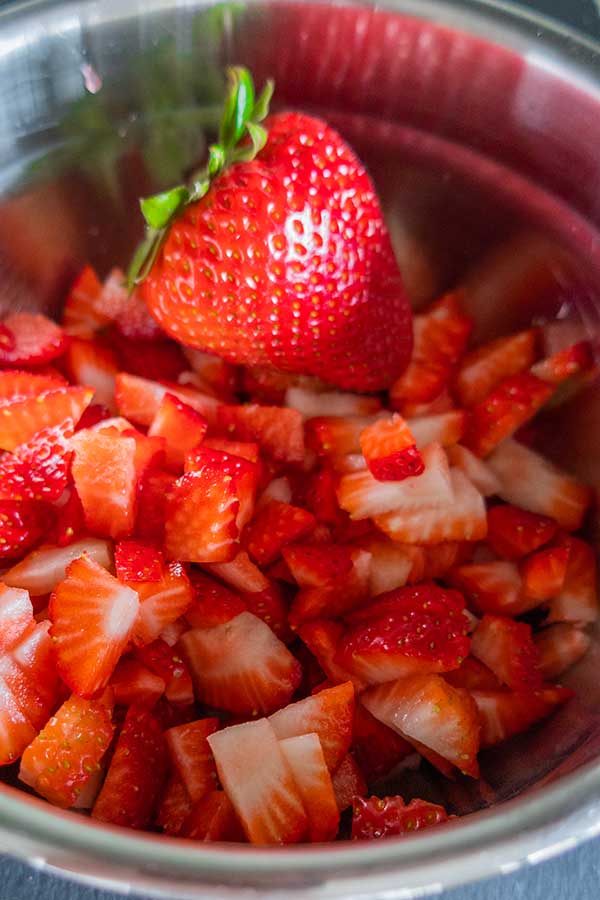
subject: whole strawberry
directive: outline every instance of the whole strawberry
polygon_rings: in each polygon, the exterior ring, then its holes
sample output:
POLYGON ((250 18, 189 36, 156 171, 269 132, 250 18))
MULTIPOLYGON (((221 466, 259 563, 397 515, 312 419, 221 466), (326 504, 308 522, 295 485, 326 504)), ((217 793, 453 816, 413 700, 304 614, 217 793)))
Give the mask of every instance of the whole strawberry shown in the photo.
POLYGON ((168 334, 185 344, 214 353, 233 363, 268 366, 287 371, 311 374, 349 390, 372 391, 387 388, 405 369, 412 351, 411 314, 375 191, 362 165, 337 133, 320 120, 298 113, 273 114, 262 127, 272 86, 255 102, 252 81, 245 69, 233 69, 219 144, 212 147, 207 169, 196 178, 190 189, 181 187, 141 202, 151 232, 137 265, 146 252, 146 276, 142 291, 151 313, 168 334))

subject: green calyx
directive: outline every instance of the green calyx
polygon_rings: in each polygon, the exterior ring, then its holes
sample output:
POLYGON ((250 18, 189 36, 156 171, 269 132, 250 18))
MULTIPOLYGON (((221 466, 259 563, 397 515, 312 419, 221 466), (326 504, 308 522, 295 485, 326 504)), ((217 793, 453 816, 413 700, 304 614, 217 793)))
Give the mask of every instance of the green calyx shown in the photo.
POLYGON ((227 70, 228 83, 219 133, 219 142, 210 146, 208 160, 205 166, 193 175, 188 185, 181 185, 140 200, 140 207, 146 223, 146 235, 135 252, 128 271, 127 281, 130 292, 146 278, 167 235, 169 227, 183 208, 199 200, 208 192, 211 182, 228 167, 237 162, 246 162, 252 160, 266 144, 267 131, 261 124, 268 114, 274 87, 272 79, 267 81, 260 95, 256 98, 252 76, 245 67, 232 67, 227 70))

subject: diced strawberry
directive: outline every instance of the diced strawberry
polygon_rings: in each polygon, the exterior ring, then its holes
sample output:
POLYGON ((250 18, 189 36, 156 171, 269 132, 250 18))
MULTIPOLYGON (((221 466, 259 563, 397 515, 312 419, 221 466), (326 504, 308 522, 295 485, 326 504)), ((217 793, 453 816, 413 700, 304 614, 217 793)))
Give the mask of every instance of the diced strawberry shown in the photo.
POLYGON ((321 416, 310 419, 305 426, 307 446, 320 457, 326 457, 333 458, 361 452, 360 436, 363 431, 377 421, 377 417, 371 416, 348 416, 344 417, 336 416, 321 416))
POLYGON ((373 596, 404 586, 408 581, 413 570, 414 560, 411 547, 395 543, 382 535, 367 538, 360 541, 360 546, 371 554, 371 561, 369 579, 369 593, 373 596))
POLYGON ((593 354, 591 344, 587 341, 582 341, 555 353, 549 357, 535 364, 531 370, 534 375, 552 385, 558 385, 570 378, 588 369, 593 364, 593 354))
POLYGON ((341 514, 337 499, 337 477, 331 468, 323 468, 307 477, 302 486, 300 504, 310 511, 314 515, 318 522, 330 525, 335 525, 339 522, 341 514))
POLYGON ((226 623, 209 629, 197 629, 186 633, 181 640, 181 646, 192 672, 197 698, 207 705, 234 713, 249 715, 269 713, 287 703, 300 681, 301 673, 299 664, 267 625, 249 612, 244 612, 226 623))
POLYGON ((269 719, 276 735, 279 740, 311 733, 317 734, 321 744, 326 764, 330 771, 335 771, 348 751, 351 744, 354 714, 354 687, 348 682, 327 689, 283 708, 272 714, 269 719))
POLYGON ((90 389, 83 387, 60 387, 45 391, 35 397, 29 397, 8 401, 0 406, 0 449, 13 450, 29 441, 41 430, 54 428, 58 426, 72 433, 83 412, 92 399, 93 393, 90 389))
POLYGON ((297 544, 284 548, 283 555, 293 577, 300 587, 320 587, 347 577, 353 569, 352 547, 332 544, 328 545, 297 544))
POLYGON ((164 538, 164 525, 166 505, 176 480, 172 474, 159 470, 150 469, 145 472, 138 486, 138 508, 134 531, 136 535, 143 540, 153 541, 162 545, 164 538))
POLYGON ((207 429, 207 421, 202 415, 190 406, 171 394, 167 393, 162 400, 148 432, 149 436, 157 436, 164 437, 166 442, 166 460, 168 468, 179 473, 183 467, 185 455, 202 441, 207 429))
POLYGON ((66 386, 66 382, 58 372, 54 375, 15 370, 0 371, 0 404, 32 397, 36 397, 47 391, 66 386))
POLYGON ((519 374, 531 366, 536 357, 537 331, 532 329, 494 340, 479 347, 465 356, 455 379, 454 390, 462 406, 472 407, 484 400, 497 385, 505 378, 519 374))
POLYGON ((553 388, 545 382, 528 373, 523 373, 504 379, 487 397, 471 408, 464 442, 465 446, 481 457, 487 457, 491 451, 533 417, 549 399, 553 393, 553 388))
POLYGON ((401 796, 361 798, 357 797, 353 803, 352 840, 371 840, 394 836, 411 834, 416 831, 446 822, 449 818, 444 807, 418 799, 413 799, 407 806, 401 796))
POLYGON ((175 622, 189 610, 193 602, 193 594, 189 579, 181 563, 173 562, 161 571, 159 581, 149 580, 143 583, 133 580, 130 584, 139 596, 139 610, 133 631, 133 642, 138 646, 143 646, 151 643, 159 637, 165 628, 175 622))
POLYGON ((257 593, 268 589, 270 584, 269 580, 249 558, 245 551, 240 551, 231 562, 217 563, 206 566, 209 571, 237 590, 244 593, 257 593))
POLYGON ((293 639, 293 634, 288 623, 288 604, 281 586, 272 579, 264 590, 256 592, 242 592, 241 598, 247 610, 254 615, 261 619, 270 627, 280 640, 287 644, 293 639))
POLYGON ((188 668, 182 658, 165 642, 159 638, 152 643, 137 649, 136 654, 143 664, 165 681, 165 698, 176 707, 186 707, 194 702, 194 696, 191 676, 188 668))
POLYGON ((462 470, 462 471, 484 497, 492 496, 499 493, 501 489, 501 482, 487 463, 476 456, 467 448, 459 444, 447 448, 447 453, 450 464, 462 470))
POLYGON ((351 806, 355 797, 364 795, 367 791, 367 784, 361 769, 351 753, 348 752, 336 770, 332 775, 332 781, 336 803, 339 811, 343 812, 351 806))
POLYGON ((223 472, 219 464, 210 466, 206 465, 201 469, 186 474, 176 481, 166 503, 165 514, 165 551, 169 559, 205 563, 231 560, 235 555, 238 536, 236 521, 240 504, 234 477, 223 472))
POLYGON ((66 578, 67 568, 71 562, 85 554, 96 563, 106 569, 112 569, 112 545, 107 541, 94 538, 86 538, 64 547, 46 546, 33 551, 5 573, 2 577, 7 584, 27 590, 34 596, 46 595, 52 592, 60 582, 66 578))
POLYGON ((115 378, 119 370, 115 355, 109 347, 96 341, 91 341, 73 338, 68 347, 65 360, 68 373, 73 383, 94 388, 94 403, 103 405, 112 411, 115 411, 115 378))
POLYGON ((177 645, 182 635, 189 629, 189 625, 184 616, 180 616, 179 618, 165 625, 160 633, 160 638, 172 648, 177 645))
MULTIPOLYGON (((173 341, 159 336, 154 339, 130 339, 122 335, 116 326, 112 326, 108 333, 111 346, 115 351, 119 360, 119 370, 123 372, 153 381, 170 381, 179 384, 179 380, 186 368, 186 360, 182 352, 182 347, 173 341)), ((201 392, 211 396, 213 392, 207 383, 202 383, 201 392)), ((195 389, 197 385, 190 385, 195 389)))
POLYGON ((478 690, 499 690, 503 687, 495 674, 486 666, 473 656, 469 656, 463 662, 460 667, 450 672, 444 674, 444 678, 454 687, 463 688, 469 691, 478 690))
POLYGON ((417 510, 422 507, 441 506, 452 503, 452 489, 448 464, 445 452, 438 444, 432 444, 423 449, 422 457, 425 468, 420 475, 406 478, 402 481, 386 482, 377 481, 368 470, 342 476, 337 493, 340 506, 350 514, 352 519, 358 519, 417 510))
POLYGON ((537 550, 551 541, 557 531, 557 523, 551 518, 509 505, 505 504, 492 507, 488 512, 488 535, 487 540, 491 548, 497 555, 509 560, 517 560, 537 550))
POLYGON ((234 808, 226 793, 221 790, 214 790, 203 796, 194 806, 182 830, 182 836, 195 841, 212 842, 244 842, 246 838, 234 808))
POLYGON ((116 378, 116 403, 121 414, 136 424, 150 426, 166 394, 171 394, 197 411, 210 422, 214 421, 218 402, 215 398, 192 389, 169 383, 165 384, 125 373, 119 373, 116 378))
POLYGON ((298 791, 308 818, 309 827, 308 835, 310 842, 322 842, 334 840, 339 827, 339 813, 331 777, 327 767, 318 735, 314 732, 280 740, 280 748, 292 773, 298 791))
POLYGON ((294 463, 303 461, 305 452, 303 427, 301 414, 297 410, 248 404, 243 406, 221 406, 218 411, 219 423, 228 437, 243 441, 256 441, 265 454, 276 461, 294 463))
MULTIPOLYGON (((335 618, 352 610, 366 600, 369 594, 369 580, 371 568, 371 554, 359 548, 351 548, 352 568, 346 577, 328 581, 324 586, 308 587, 302 588, 295 596, 289 613, 289 625, 295 629, 305 622, 324 616, 335 618)), ((329 545, 317 545, 323 549, 329 545)))
POLYGON ((335 660, 371 685, 419 673, 448 671, 458 666, 469 653, 468 622, 463 614, 464 600, 458 592, 444 590, 432 584, 401 588, 382 595, 350 616, 349 621, 355 625, 341 638, 335 660))
POLYGON ((58 671, 67 685, 80 696, 89 697, 106 686, 130 637, 139 607, 137 593, 122 585, 100 565, 85 555, 69 564, 65 579, 56 588, 50 600, 49 614, 52 622, 51 632, 55 647, 58 671))
POLYGON ((370 713, 411 742, 416 741, 438 754, 467 774, 478 777, 477 753, 479 748, 479 719, 476 704, 467 692, 451 686, 439 674, 418 675, 370 688, 362 695, 361 700, 370 713))
POLYGON ((537 689, 543 683, 539 667, 540 657, 531 635, 531 627, 525 623, 498 616, 485 615, 471 636, 471 651, 473 656, 489 667, 502 683, 515 690, 537 689))
POLYGON ((92 818, 104 822, 139 829, 149 826, 166 775, 167 759, 164 737, 159 723, 146 708, 131 706, 128 711, 111 760, 104 783, 92 811, 92 818))
POLYGON ((478 614, 489 613, 495 615, 517 616, 539 605, 540 601, 524 594, 522 578, 515 563, 502 560, 494 560, 487 562, 466 564, 453 569, 448 576, 449 582, 462 591, 469 601, 471 608, 478 614))
POLYGON ((33 608, 27 591, 19 588, 10 587, 0 581, 0 652, 7 650, 20 638, 31 623, 33 618, 33 608))
POLYGON ((168 729, 165 734, 168 750, 173 768, 185 785, 193 803, 197 802, 200 798, 217 787, 217 777, 215 764, 207 738, 219 728, 219 721, 216 717, 198 720, 168 729))
POLYGON ((19 557, 40 542, 51 526, 51 513, 48 505, 35 501, 14 502, 10 501, 0 501, 0 562, 9 561, 19 557))
MULTIPOLYGON (((395 767, 399 763, 414 752, 412 746, 395 731, 377 719, 363 706, 361 702, 356 702, 352 744, 352 751, 361 770, 370 783, 388 775, 395 767)), ((364 793, 359 790, 358 794, 364 793)))
POLYGON ((351 680, 357 692, 362 690, 367 686, 364 681, 337 663, 335 659, 338 644, 344 631, 343 626, 339 623, 325 619, 314 619, 300 626, 298 633, 301 639, 318 661, 323 671, 330 681, 335 684, 342 684, 351 680))
POLYGON ((582 658, 590 647, 591 639, 589 635, 576 626, 569 623, 558 623, 543 629, 533 637, 540 656, 539 667, 544 679, 552 680, 558 677, 582 658))
POLYGON ((203 444, 186 454, 184 464, 184 473, 199 471, 208 468, 212 471, 219 471, 226 478, 231 480, 235 485, 235 492, 239 502, 239 509, 236 520, 237 527, 240 533, 252 517, 254 510, 256 495, 261 475, 261 464, 230 453, 213 449, 203 444))
POLYGON ((193 348, 183 347, 183 352, 191 369, 206 383, 211 386, 219 397, 226 401, 232 399, 238 384, 238 369, 217 356, 193 348))
POLYGON ((163 792, 158 809, 155 822, 167 835, 178 836, 183 832, 193 810, 194 806, 184 784, 177 775, 171 774, 163 792))
POLYGON ((299 386, 292 386, 287 389, 283 402, 283 406, 298 410, 302 415, 306 419, 322 416, 365 416, 381 410, 381 404, 378 398, 370 396, 338 391, 317 391, 299 386))
POLYGON ((206 629, 226 623, 248 609, 240 595, 207 575, 197 570, 191 570, 190 575, 194 601, 186 614, 186 618, 192 628, 206 629))
POLYGON ((550 686, 521 692, 476 690, 471 693, 476 704, 481 724, 481 747, 489 747, 500 743, 515 735, 528 730, 531 725, 547 717, 560 705, 566 702, 573 696, 573 692, 566 688, 550 686))
POLYGON ((103 311, 99 302, 102 286, 95 272, 90 265, 86 265, 82 270, 73 284, 64 304, 62 324, 67 334, 90 339, 99 330, 111 321, 110 317, 103 311))
POLYGON ((81 538, 85 531, 85 520, 83 508, 75 487, 71 485, 61 499, 61 505, 56 510, 54 528, 50 536, 52 541, 60 547, 64 547, 81 538))
POLYGON ((360 433, 360 447, 372 475, 379 481, 399 481, 411 476, 418 476, 424 471, 425 465, 416 445, 416 440, 407 423, 400 415, 394 414, 388 418, 379 418, 360 433))
POLYGON ((139 541, 125 540, 117 543, 115 550, 115 565, 117 578, 123 582, 160 582, 163 574, 164 561, 161 553, 154 545, 139 541))
MULTIPOLYGON (((450 570, 456 565, 469 560, 473 558, 474 547, 472 543, 465 541, 448 541, 424 548, 425 559, 422 580, 432 580, 445 578, 450 570)), ((411 573, 411 582, 414 582, 411 573)))
POLYGON ((532 554, 520 562, 519 568, 523 583, 522 589, 524 596, 543 601, 556 597, 560 594, 566 577, 570 550, 566 547, 552 547, 532 554))
POLYGON ((407 421, 419 449, 433 442, 438 443, 444 447, 450 447, 457 444, 463 437, 467 421, 466 413, 462 410, 453 410, 435 415, 412 418, 407 421))
POLYGON ((230 727, 212 734, 208 739, 215 758, 221 782, 238 815, 248 839, 255 844, 281 844, 298 842, 306 836, 308 831, 308 819, 291 771, 282 752, 276 734, 267 719, 260 720, 230 727))
POLYGON ((115 434, 104 434, 88 430, 77 433, 71 442, 74 452, 72 471, 75 486, 83 507, 87 527, 95 534, 115 538, 125 537, 133 532, 136 510, 136 442, 134 438, 115 434))
POLYGON ((126 706, 135 705, 153 708, 165 691, 165 680, 153 672, 137 660, 132 658, 122 658, 117 665, 110 681, 110 686, 113 692, 115 704, 126 706))
POLYGON ((431 401, 422 403, 403 402, 402 405, 403 414, 407 419, 434 416, 453 411, 456 406, 447 386, 431 401))
POLYGON ((414 335, 414 347, 411 362, 403 374, 390 388, 390 399, 393 407, 403 412, 405 403, 425 403, 434 400, 448 384, 459 361, 464 353, 472 327, 472 320, 461 313, 457 296, 451 294, 444 297, 430 308, 427 313, 415 317, 413 321, 414 335))
POLYGON ((0 456, 0 499, 9 500, 40 500, 51 502, 60 498, 67 487, 71 454, 68 438, 73 434, 72 425, 68 422, 58 426, 44 429, 15 449, 14 453, 5 453, 0 456))
POLYGON ((250 556, 259 565, 266 566, 275 561, 280 555, 283 547, 300 539, 310 533, 316 523, 312 514, 301 508, 275 500, 271 500, 258 511, 251 522, 247 525, 243 535, 243 543, 250 556))
POLYGON ((577 530, 580 526, 591 499, 590 489, 562 471, 536 452, 512 440, 505 440, 488 459, 490 466, 501 482, 500 496, 506 501, 529 511, 550 517, 556 520, 560 526, 569 531, 577 530))
POLYGON ((580 539, 568 536, 558 543, 568 548, 569 554, 566 576, 560 594, 550 602, 548 622, 570 622, 583 625, 595 622, 598 614, 597 563, 595 553, 589 545, 580 539))
MULTIPOLYGON (((264 506, 273 500, 287 504, 292 504, 293 498, 292 486, 290 480, 287 476, 282 476, 271 479, 261 493, 257 500, 256 507, 258 509, 264 506)), ((296 505, 303 507, 307 504, 299 500, 296 505)))
POLYGON ((403 543, 436 544, 448 541, 474 541, 484 539, 487 533, 487 522, 485 505, 480 494, 466 476, 459 469, 450 469, 451 500, 447 500, 441 505, 416 507, 389 512, 375 517, 375 524, 393 540, 403 543))
POLYGON ((111 717, 111 706, 108 699, 88 700, 72 695, 51 718, 36 738, 25 750, 22 756, 19 777, 24 782, 55 805, 65 808, 73 807, 83 789, 99 770, 102 759, 110 745, 114 730, 111 717))
POLYGON ((3 321, 4 333, 8 332, 10 336, 10 343, 6 339, 0 343, 0 366, 35 366, 42 365, 62 355, 66 348, 68 341, 66 336, 59 326, 44 315, 23 312, 10 314, 3 321))
POLYGON ((255 442, 248 442, 229 440, 222 438, 210 437, 203 440, 203 446, 206 448, 220 451, 236 457, 240 457, 254 463, 260 462, 259 445, 255 442))

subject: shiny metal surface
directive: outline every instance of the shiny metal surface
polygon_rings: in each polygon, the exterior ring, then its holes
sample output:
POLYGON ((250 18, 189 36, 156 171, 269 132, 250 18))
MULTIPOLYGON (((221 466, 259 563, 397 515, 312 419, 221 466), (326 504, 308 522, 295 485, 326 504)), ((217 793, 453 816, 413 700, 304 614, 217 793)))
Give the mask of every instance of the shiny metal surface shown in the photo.
MULTIPOLYGON (((80 3, 29 2, 0 11, 0 311, 18 306, 55 310, 76 268, 88 259, 102 271, 126 262, 141 230, 136 197, 177 180, 202 155, 220 97, 222 65, 228 61, 247 62, 260 77, 276 76, 279 104, 301 106, 329 117, 355 145, 376 178, 415 306, 458 280, 466 279, 480 334, 554 316, 571 320, 590 334, 599 335, 600 305, 600 50, 531 16, 515 16, 506 5, 464 0, 398 0, 380 6, 258 2, 215 7, 197 2, 99 0, 80 3), (522 293, 507 292, 493 249, 504 242, 505 256, 541 259, 522 293)), ((8 852, 103 883, 176 896, 412 897, 541 858, 600 831, 600 645, 568 677, 579 696, 544 727, 483 758, 482 782, 445 785, 412 774, 397 786, 408 793, 424 791, 474 815, 445 828, 398 841, 279 850, 207 846, 117 831, 56 810, 10 786, 10 771, 0 789, 0 839, 8 852)), ((600 488, 600 398, 594 386, 570 406, 554 413, 547 422, 548 444, 554 455, 600 488)))

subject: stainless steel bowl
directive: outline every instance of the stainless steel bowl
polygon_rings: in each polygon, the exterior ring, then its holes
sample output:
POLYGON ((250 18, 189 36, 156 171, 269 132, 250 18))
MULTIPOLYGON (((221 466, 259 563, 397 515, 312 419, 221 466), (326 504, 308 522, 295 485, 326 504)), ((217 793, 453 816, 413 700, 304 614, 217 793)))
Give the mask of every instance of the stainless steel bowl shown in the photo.
MULTIPOLYGON (((29 1, 0 11, 0 313, 15 306, 55 310, 74 271, 87 259, 103 271, 127 260, 141 229, 135 198, 153 188, 173 182, 201 156, 220 94, 222 64, 244 61, 260 76, 275 75, 279 104, 301 106, 329 117, 353 142, 375 175, 416 306, 456 280, 465 280, 480 334, 544 317, 572 320, 593 335, 600 335, 600 48, 506 5, 468 0, 390 0, 379 5, 264 2, 213 7, 196 0, 100 0, 74 3, 29 1), (506 274, 521 264, 527 287, 519 292, 506 274), (505 248, 472 271, 472 264, 502 240, 505 248)), ((543 727, 483 757, 483 782, 447 788, 406 775, 401 789, 441 792, 454 809, 474 813, 445 827, 401 840, 275 850, 197 844, 100 826, 74 813, 61 812, 15 787, 14 771, 6 769, 0 789, 1 849, 48 868, 100 884, 176 897, 300 896, 304 897, 411 897, 540 860, 600 831, 600 646, 598 642, 568 679, 578 697, 543 727)), ((548 450, 596 486, 600 487, 600 390, 593 386, 570 405, 554 412, 548 423, 548 450)))

